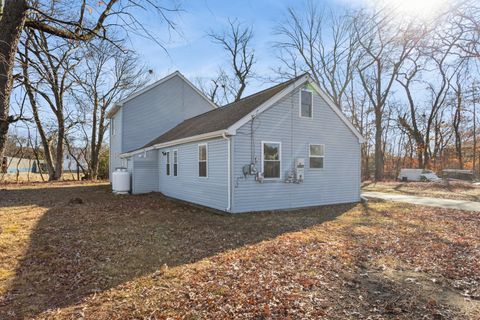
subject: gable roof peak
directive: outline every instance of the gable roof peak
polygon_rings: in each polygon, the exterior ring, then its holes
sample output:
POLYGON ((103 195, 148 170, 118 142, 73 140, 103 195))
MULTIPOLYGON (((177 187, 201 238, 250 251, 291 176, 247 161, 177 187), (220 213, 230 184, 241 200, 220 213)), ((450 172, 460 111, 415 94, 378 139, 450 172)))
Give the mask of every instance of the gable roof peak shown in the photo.
POLYGON ((194 85, 178 70, 176 70, 168 75, 132 93, 127 97, 115 103, 107 114, 107 118, 113 117, 118 110, 123 106, 123 104, 148 91, 151 90, 160 85, 177 76, 181 79, 188 85, 213 107, 211 108, 215 110, 218 106, 213 102, 205 96, 206 95, 194 85))

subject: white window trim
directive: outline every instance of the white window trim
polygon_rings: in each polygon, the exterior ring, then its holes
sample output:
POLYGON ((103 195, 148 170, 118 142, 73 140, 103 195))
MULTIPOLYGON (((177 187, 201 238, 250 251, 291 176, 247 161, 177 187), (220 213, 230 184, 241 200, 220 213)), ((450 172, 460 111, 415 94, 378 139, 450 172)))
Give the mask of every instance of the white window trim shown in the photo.
POLYGON ((302 88, 300 89, 299 102, 299 116, 300 118, 309 119, 313 119, 313 95, 314 95, 313 91, 309 89, 302 88), (311 94, 311 117, 308 117, 302 116, 302 99, 301 95, 303 91, 308 92, 312 93, 311 94))
POLYGON ((173 157, 172 168, 172 175, 173 177, 177 177, 178 175, 178 149, 173 149, 172 152, 173 157), (174 169, 175 163, 177 166, 177 175, 175 175, 175 171, 174 169), (176 157, 175 159, 175 155, 176 153, 176 157), (176 163, 175 161, 176 159, 176 163))
POLYGON ((166 159, 166 163, 165 163, 169 168, 169 170, 166 169, 166 176, 171 176, 171 170, 172 172, 171 168, 170 155, 170 150, 167 150, 165 155, 166 159))
POLYGON ((203 179, 204 179, 208 178, 209 174, 208 165, 209 156, 208 155, 208 144, 206 143, 200 143, 199 145, 198 143, 197 154, 197 177, 203 179), (206 165, 206 176, 200 176, 199 168, 200 158, 200 148, 201 146, 205 146, 206 148, 206 161, 205 159, 206 165))
POLYGON ((264 173, 264 144, 278 144, 279 146, 279 161, 280 165, 279 176, 278 178, 264 178, 264 180, 280 180, 282 177, 282 143, 277 141, 261 141, 261 167, 263 175, 264 173))
POLYGON ((312 143, 308 145, 309 163, 308 161, 309 165, 308 168, 311 170, 324 170, 325 166, 325 155, 326 153, 325 144, 316 143, 312 143), (321 168, 311 168, 310 165, 310 159, 311 157, 318 158, 323 158, 323 167, 321 168), (311 145, 319 145, 323 146, 323 156, 319 156, 313 155, 312 157, 311 152, 311 145))

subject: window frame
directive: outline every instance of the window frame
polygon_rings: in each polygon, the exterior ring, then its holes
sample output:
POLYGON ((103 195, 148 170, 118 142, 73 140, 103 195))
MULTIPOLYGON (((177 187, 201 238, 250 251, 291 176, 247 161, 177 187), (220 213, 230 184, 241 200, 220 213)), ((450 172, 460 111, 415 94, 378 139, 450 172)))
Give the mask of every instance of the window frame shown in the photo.
POLYGON ((208 143, 201 143, 197 145, 197 157, 198 177, 199 178, 205 179, 208 178, 209 174, 208 165, 208 143), (200 162, 205 162, 206 164, 206 175, 204 176, 200 176, 200 162), (205 146, 206 155, 206 159, 202 161, 200 159, 200 147, 203 147, 201 146, 205 146))
POLYGON ((300 89, 299 104, 299 117, 302 118, 309 119, 313 119, 313 91, 309 89, 303 88, 300 89), (304 116, 302 116, 302 92, 309 92, 311 95, 311 104, 310 117, 304 116))
POLYGON ((171 170, 170 165, 171 167, 170 158, 170 150, 168 150, 165 155, 166 157, 166 176, 170 176, 171 174, 171 170))
MULTIPOLYGON (((263 175, 265 173, 264 168, 264 161, 265 163, 264 154, 264 145, 267 144, 278 144, 279 146, 279 176, 277 177, 272 177, 266 178, 264 175, 264 180, 280 180, 282 176, 282 143, 278 141, 261 141, 261 167, 263 175)), ((276 161, 274 160, 266 160, 269 161, 276 161)))
POLYGON ((172 162, 173 170, 173 176, 176 177, 178 176, 178 149, 174 149, 173 151, 172 149, 173 157, 173 164, 172 162))
POLYGON ((324 170, 325 166, 325 155, 326 153, 325 144, 317 143, 309 143, 308 147, 309 151, 308 150, 309 158, 309 169, 314 170, 324 170), (312 168, 310 164, 310 158, 323 158, 322 165, 322 167, 320 168, 312 168), (314 145, 323 146, 323 154, 322 156, 312 155, 311 152, 311 146, 314 145))

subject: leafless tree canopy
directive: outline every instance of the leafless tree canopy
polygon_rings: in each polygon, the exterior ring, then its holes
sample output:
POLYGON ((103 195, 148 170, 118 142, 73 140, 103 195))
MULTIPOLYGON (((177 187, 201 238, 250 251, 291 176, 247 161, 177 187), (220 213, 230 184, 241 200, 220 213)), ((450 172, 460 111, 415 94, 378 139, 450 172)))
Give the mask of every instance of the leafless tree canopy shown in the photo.
POLYGON ((66 138, 67 145, 74 145, 79 152, 70 152, 71 156, 75 159, 82 168, 86 176, 96 180, 98 175, 100 158, 102 150, 105 146, 105 135, 109 125, 106 116, 107 112, 113 104, 143 86, 147 80, 147 71, 138 61, 137 55, 130 51, 125 53, 120 52, 116 47, 109 42, 97 40, 84 49, 85 62, 81 67, 75 69, 73 75, 77 85, 76 90, 72 93, 76 106, 76 124, 66 138), (84 169, 78 158, 79 154, 87 163, 84 169))
POLYGON ((159 1, 111 0, 107 1, 42 0, 6 0, 1 2, 0 19, 0 153, 2 157, 5 146, 9 125, 21 118, 10 115, 10 97, 13 89, 15 57, 22 34, 27 31, 36 31, 42 34, 77 42, 83 42, 98 38, 111 42, 121 48, 121 40, 130 33, 140 34, 162 45, 158 37, 152 34, 143 22, 139 21, 136 14, 140 11, 155 11, 172 30, 176 27, 170 15, 179 11, 178 6, 166 7, 159 1), (111 37, 114 32, 117 38, 111 37))
POLYGON ((245 27, 237 20, 229 20, 227 28, 220 32, 210 32, 209 37, 224 50, 228 57, 228 68, 219 68, 218 75, 207 83, 198 80, 198 82, 202 91, 214 102, 221 105, 241 99, 248 84, 250 79, 254 76, 252 69, 255 63, 255 54, 252 43, 253 35, 253 29, 250 27, 245 27))

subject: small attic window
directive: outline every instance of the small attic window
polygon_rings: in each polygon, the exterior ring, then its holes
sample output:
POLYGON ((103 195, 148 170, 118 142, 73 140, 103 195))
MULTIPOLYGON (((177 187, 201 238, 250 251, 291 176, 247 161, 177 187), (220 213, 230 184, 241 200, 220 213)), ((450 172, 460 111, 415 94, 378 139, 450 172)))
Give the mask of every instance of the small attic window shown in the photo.
POLYGON ((307 90, 302 88, 301 92, 300 97, 301 95, 300 104, 300 117, 311 118, 312 118, 313 95, 312 91, 307 90))

